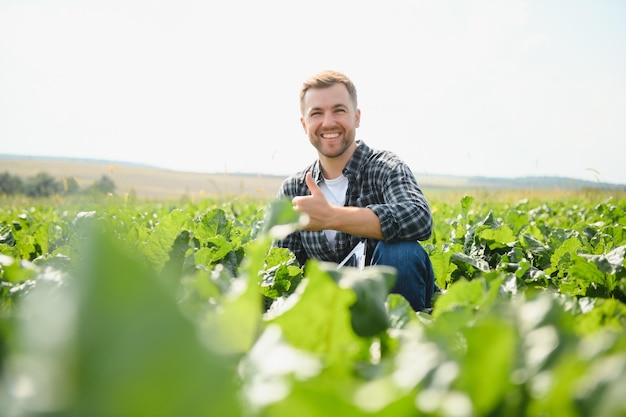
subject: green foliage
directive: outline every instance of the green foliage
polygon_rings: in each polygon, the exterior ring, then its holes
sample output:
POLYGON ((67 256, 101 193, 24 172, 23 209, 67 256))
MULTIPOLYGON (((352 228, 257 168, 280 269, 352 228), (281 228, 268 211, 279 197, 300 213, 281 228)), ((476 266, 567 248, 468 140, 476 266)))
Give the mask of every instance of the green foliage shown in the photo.
POLYGON ((61 195, 76 195, 80 193, 95 195, 106 195, 114 193, 116 186, 112 179, 105 175, 85 189, 81 191, 80 186, 76 178, 72 177, 66 177, 59 180, 47 173, 41 172, 24 180, 17 176, 12 175, 8 172, 0 174, 0 195, 14 195, 23 194, 30 197, 37 198, 43 198, 61 195))
POLYGON ((62 192, 62 184, 49 174, 42 172, 26 180, 24 187, 24 192, 27 196, 34 197, 48 197, 62 192))
POLYGON ((0 194, 5 194, 10 195, 17 194, 21 192, 23 188, 23 181, 20 177, 12 175, 8 172, 3 172, 5 173, 0 174, 0 194))
POLYGON ((432 313, 414 312, 402 296, 387 293, 395 278, 392 269, 371 266, 362 271, 314 261, 301 266, 290 251, 270 246, 272 239, 294 230, 300 220, 288 201, 274 202, 269 206, 208 200, 175 206, 156 203, 141 205, 113 197, 102 203, 19 205, 0 208, 0 408, 12 416, 64 415, 312 416, 429 416, 626 415, 622 393, 626 387, 626 229, 624 201, 583 202, 549 201, 534 206, 524 200, 514 205, 485 203, 468 196, 456 204, 434 201, 435 233, 424 245, 432 259, 437 283, 445 290, 436 297, 432 313))
POLYGON ((111 178, 105 175, 103 175, 100 179, 92 184, 86 191, 97 194, 110 194, 114 193, 116 187, 115 184, 111 178))

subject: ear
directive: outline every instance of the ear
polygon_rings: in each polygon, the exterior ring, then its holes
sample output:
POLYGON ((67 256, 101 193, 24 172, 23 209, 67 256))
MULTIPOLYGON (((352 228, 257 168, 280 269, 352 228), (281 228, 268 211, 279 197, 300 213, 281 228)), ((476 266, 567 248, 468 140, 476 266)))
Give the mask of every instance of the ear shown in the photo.
POLYGON ((307 131, 306 123, 304 117, 301 117, 300 120, 302 126, 304 131, 305 131, 306 134, 307 131))
POLYGON ((356 109, 355 114, 355 126, 357 129, 360 125, 360 119, 361 113, 360 109, 356 109))

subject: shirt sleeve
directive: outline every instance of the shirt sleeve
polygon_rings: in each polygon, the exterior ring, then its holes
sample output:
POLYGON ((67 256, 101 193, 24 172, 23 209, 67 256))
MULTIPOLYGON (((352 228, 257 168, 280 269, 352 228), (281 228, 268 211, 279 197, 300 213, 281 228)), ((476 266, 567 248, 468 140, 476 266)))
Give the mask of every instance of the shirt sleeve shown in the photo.
POLYGON ((373 203, 367 205, 378 217, 380 221, 383 235, 386 241, 401 241, 416 240, 423 241, 429 239, 432 234, 433 219, 429 204, 416 181, 414 174, 406 164, 400 163, 389 169, 388 173, 384 176, 382 190, 382 204, 373 203))

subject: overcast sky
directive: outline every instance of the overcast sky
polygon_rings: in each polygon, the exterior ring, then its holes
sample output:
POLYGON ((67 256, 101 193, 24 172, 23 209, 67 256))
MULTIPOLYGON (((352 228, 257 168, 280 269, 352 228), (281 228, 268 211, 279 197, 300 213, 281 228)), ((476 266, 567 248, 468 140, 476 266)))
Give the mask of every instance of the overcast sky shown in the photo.
POLYGON ((419 174, 506 177, 553 175, 626 184, 626 0, 495 0, 491 1, 397 0, 319 0, 312 2, 265 0, 215 1, 185 0, 0 0, 0 154, 62 156, 138 162, 176 170, 287 175, 312 162, 316 155, 299 123, 298 91, 303 80, 321 69, 336 69, 349 75, 357 86, 362 117, 357 136, 372 147, 393 150, 419 174))

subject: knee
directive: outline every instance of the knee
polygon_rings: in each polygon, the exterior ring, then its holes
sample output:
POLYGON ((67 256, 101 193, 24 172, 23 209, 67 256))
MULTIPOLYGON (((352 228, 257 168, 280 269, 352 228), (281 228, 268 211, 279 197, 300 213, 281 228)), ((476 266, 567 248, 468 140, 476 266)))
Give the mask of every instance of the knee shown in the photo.
POLYGON ((404 265, 406 264, 408 260, 415 259, 419 263, 424 263, 429 260, 428 255, 419 242, 408 241, 398 242, 390 242, 380 241, 377 244, 372 255, 372 260, 371 264, 381 264, 394 266, 395 264, 404 265))
POLYGON ((396 282, 390 292, 399 293, 405 297, 416 311, 423 310, 431 306, 431 300, 434 287, 434 277, 432 265, 428 255, 419 242, 379 242, 374 251, 372 257, 371 265, 385 265, 394 267, 397 271, 396 282))

